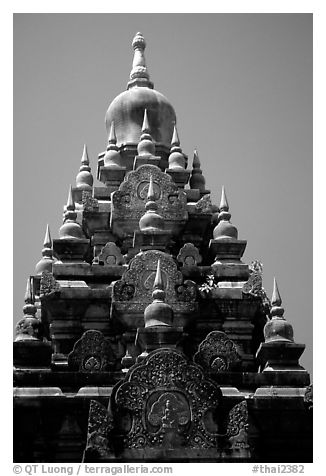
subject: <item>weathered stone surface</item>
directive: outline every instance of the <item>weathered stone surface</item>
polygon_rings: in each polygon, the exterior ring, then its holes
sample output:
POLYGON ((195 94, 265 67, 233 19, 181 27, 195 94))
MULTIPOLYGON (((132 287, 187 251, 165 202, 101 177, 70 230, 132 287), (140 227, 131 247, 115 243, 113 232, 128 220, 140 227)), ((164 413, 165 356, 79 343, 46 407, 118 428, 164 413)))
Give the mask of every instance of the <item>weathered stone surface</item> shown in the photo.
POLYGON ((98 256, 98 263, 103 265, 106 266, 116 266, 121 265, 125 263, 125 260, 123 256, 119 247, 113 242, 108 242, 102 249, 100 254, 98 256))
POLYGON ((78 369, 79 371, 86 372, 103 371, 107 370, 114 365, 115 360, 110 343, 106 340, 100 331, 88 330, 83 335, 75 344, 72 352, 68 356, 68 365, 70 369, 74 370, 78 369))
POLYGON ((230 339, 228 337, 224 332, 214 331, 208 334, 204 341, 200 344, 197 352, 194 356, 194 361, 205 369, 215 373, 222 371, 230 370, 238 366, 241 362, 241 357, 234 342, 230 339))

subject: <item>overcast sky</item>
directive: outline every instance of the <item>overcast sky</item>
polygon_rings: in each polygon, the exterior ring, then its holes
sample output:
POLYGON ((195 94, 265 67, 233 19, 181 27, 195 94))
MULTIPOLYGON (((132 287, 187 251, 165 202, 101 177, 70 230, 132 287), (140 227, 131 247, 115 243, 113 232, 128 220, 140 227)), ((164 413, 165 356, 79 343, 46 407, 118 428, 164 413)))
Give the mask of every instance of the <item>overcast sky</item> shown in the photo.
POLYGON ((134 34, 141 30, 147 41, 146 57, 148 68, 156 89, 163 93, 174 106, 178 121, 178 130, 183 150, 191 158, 194 147, 198 149, 203 171, 214 202, 219 203, 221 185, 225 185, 234 224, 238 227, 240 239, 249 240, 243 261, 261 260, 264 265, 264 287, 271 297, 273 276, 277 278, 287 320, 293 325, 296 342, 305 343, 307 347, 300 363, 312 372, 312 14, 14 14, 14 322, 21 318, 27 276, 33 273, 36 262, 40 259, 46 224, 50 225, 53 239, 57 237, 70 183, 74 183, 79 168, 83 145, 87 142, 92 169, 95 177, 97 156, 106 147, 105 112, 111 101, 126 88, 133 57, 131 43, 134 34))

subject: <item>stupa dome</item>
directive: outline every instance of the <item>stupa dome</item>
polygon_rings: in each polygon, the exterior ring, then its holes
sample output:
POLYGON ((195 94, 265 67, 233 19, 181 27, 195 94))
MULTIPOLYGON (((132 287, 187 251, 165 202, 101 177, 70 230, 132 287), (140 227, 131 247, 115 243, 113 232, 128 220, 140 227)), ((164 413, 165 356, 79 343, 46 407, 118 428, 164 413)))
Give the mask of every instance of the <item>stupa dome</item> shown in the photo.
POLYGON ((133 67, 130 76, 130 80, 128 84, 128 89, 120 94, 113 100, 108 109, 105 118, 107 133, 109 134, 112 121, 114 121, 118 146, 129 144, 138 144, 141 134, 144 115, 144 110, 147 109, 148 118, 151 128, 151 134, 155 143, 164 144, 166 147, 170 147, 176 115, 173 107, 165 96, 153 88, 153 83, 149 80, 149 76, 145 62, 144 52, 146 44, 144 38, 141 33, 137 33, 133 41, 134 55, 133 67))

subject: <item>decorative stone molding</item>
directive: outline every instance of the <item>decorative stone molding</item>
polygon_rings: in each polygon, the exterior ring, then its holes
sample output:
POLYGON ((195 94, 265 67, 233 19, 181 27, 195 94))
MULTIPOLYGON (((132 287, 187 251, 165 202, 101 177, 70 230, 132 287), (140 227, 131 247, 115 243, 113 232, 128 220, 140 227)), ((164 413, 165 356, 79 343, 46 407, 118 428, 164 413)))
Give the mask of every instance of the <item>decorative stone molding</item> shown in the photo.
POLYGON ((78 370, 82 372, 95 372, 107 370, 114 365, 115 361, 114 354, 111 345, 101 332, 96 330, 87 330, 75 344, 73 349, 68 356, 68 365, 71 370, 78 370))
POLYGON ((56 280, 51 272, 47 271, 43 271, 41 276, 40 285, 40 296, 49 296, 49 295, 54 293, 60 291, 60 285, 56 280))
POLYGON ((125 263, 125 260, 123 256, 119 247, 113 242, 108 242, 102 249, 100 254, 97 256, 99 264, 103 264, 105 266, 116 266, 121 265, 125 263))
POLYGON ((206 194, 196 203, 195 208, 197 213, 199 212, 205 214, 211 214, 213 211, 213 207, 211 199, 210 194, 206 194))
POLYGON ((212 331, 206 336, 205 340, 200 343, 197 353, 194 356, 194 361, 205 369, 209 370, 216 373, 229 370, 240 364, 241 359, 236 346, 232 340, 224 333, 219 331, 212 331))
POLYGON ((191 243, 186 243, 180 250, 178 255, 177 257, 177 261, 182 264, 182 266, 186 267, 189 266, 197 266, 202 260, 202 258, 199 252, 198 248, 197 248, 191 243))

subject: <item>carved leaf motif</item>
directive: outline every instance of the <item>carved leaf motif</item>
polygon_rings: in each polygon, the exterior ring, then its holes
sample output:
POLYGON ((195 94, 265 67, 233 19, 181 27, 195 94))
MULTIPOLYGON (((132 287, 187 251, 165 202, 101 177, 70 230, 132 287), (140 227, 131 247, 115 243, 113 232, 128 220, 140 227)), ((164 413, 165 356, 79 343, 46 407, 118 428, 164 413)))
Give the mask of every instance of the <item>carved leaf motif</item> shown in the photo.
POLYGON ((60 290, 60 286, 58 282, 54 278, 52 273, 48 271, 43 271, 41 276, 40 285, 40 296, 45 295, 43 296, 47 296, 60 290))
POLYGON ((227 429, 227 435, 229 437, 238 435, 242 429, 246 430, 248 425, 248 413, 247 402, 244 400, 239 403, 233 407, 229 413, 227 429))
POLYGON ((103 370, 106 370, 115 363, 115 357, 110 343, 106 340, 101 332, 96 330, 87 330, 75 344, 73 349, 68 356, 68 366, 72 369, 77 369, 83 372, 91 372, 103 370))
POLYGON ((194 361, 205 368, 210 369, 216 372, 227 370, 236 364, 240 363, 241 357, 234 342, 224 333, 219 331, 213 331, 206 336, 199 346, 197 352, 194 356, 194 361))

